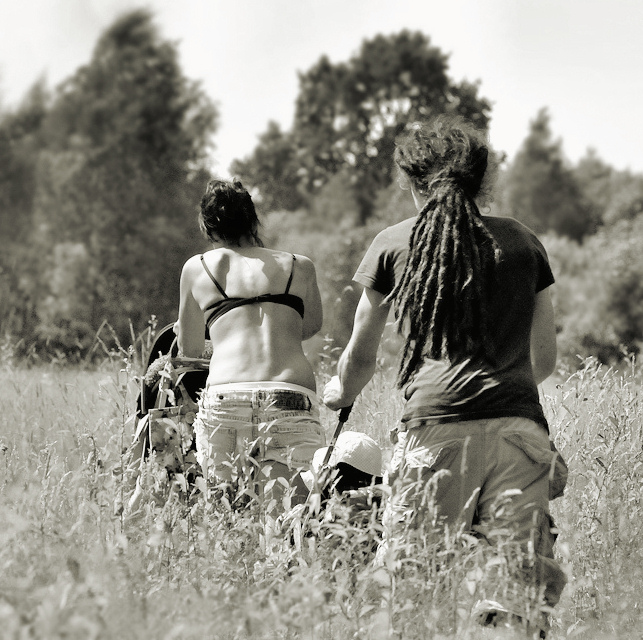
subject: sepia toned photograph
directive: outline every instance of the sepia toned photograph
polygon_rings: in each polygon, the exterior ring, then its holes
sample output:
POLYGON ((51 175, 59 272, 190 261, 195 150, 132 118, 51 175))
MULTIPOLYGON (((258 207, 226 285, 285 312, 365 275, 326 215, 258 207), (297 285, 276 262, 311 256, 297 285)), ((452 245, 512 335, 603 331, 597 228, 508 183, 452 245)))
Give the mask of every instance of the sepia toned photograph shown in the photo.
POLYGON ((643 161, 643 3, 632 0, 23 0, 0 3, 0 640, 479 640, 514 639, 639 640, 643 635, 643 161))

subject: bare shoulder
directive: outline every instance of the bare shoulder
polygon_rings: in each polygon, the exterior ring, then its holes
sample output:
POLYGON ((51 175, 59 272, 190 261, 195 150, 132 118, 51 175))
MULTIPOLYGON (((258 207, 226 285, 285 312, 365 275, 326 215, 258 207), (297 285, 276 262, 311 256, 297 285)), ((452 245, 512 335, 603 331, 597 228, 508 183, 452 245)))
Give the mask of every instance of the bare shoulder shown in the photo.
POLYGON ((309 276, 315 276, 315 272, 316 273, 314 264, 311 259, 306 256, 294 254, 296 259, 298 268, 300 268, 303 272, 309 276))
POLYGON ((188 271, 195 270, 197 266, 200 266, 202 254, 198 254, 191 257, 184 263, 183 268, 184 271, 188 271))
POLYGON ((192 279, 196 276, 203 267, 201 265, 201 254, 197 254, 189 258, 184 264, 182 268, 182 277, 192 279))

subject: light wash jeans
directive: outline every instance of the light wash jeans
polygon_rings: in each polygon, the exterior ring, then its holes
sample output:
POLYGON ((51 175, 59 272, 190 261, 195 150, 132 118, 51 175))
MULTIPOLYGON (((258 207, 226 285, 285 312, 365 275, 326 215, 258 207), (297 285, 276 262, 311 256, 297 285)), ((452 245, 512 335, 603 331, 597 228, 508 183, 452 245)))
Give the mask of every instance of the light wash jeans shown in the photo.
POLYGON ((284 476, 288 470, 308 469, 315 451, 325 445, 325 435, 319 419, 319 406, 314 392, 298 385, 272 382, 255 382, 207 386, 199 402, 199 410, 194 425, 198 462, 202 465, 205 478, 229 481, 249 463, 261 466, 270 461, 281 467, 284 476))
POLYGON ((417 493, 435 476, 434 498, 437 509, 437 520, 440 524, 463 525, 465 531, 473 531, 492 541, 496 531, 510 531, 514 542, 522 546, 524 553, 534 558, 529 577, 544 587, 544 602, 551 607, 557 603, 566 582, 565 575, 554 558, 553 547, 556 537, 549 511, 549 487, 556 469, 555 454, 550 448, 548 434, 542 426, 526 418, 511 417, 432 425, 430 420, 416 420, 398 442, 393 458, 398 463, 388 478, 394 492, 384 516, 388 538, 393 539, 401 534, 401 526, 419 512, 417 493), (503 493, 505 497, 504 507, 498 509, 503 493))

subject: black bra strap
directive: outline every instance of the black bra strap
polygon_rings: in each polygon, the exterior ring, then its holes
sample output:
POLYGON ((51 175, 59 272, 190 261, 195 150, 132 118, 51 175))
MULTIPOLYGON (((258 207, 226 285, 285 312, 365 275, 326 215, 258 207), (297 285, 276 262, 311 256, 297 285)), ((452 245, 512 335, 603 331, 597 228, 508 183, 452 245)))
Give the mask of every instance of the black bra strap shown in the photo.
POLYGON ((291 273, 284 293, 288 295, 289 291, 292 281, 293 277, 296 258, 294 254, 292 254, 293 261, 292 266, 291 273))
POLYGON ((224 290, 220 285, 211 272, 207 266, 205 262, 203 254, 201 254, 200 257, 203 267, 206 272, 219 291, 225 298, 229 298, 228 297, 224 290))

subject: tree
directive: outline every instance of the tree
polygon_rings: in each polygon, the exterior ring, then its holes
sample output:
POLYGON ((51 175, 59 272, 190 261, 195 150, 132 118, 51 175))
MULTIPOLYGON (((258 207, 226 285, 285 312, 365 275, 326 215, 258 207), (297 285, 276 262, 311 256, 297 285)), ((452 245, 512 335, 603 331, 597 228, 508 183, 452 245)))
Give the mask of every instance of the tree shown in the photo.
POLYGON ((614 172, 612 176, 610 193, 611 197, 603 213, 603 222, 607 225, 612 225, 624 220, 633 220, 639 217, 643 214, 643 176, 639 175, 633 175, 628 172, 614 172))
POLYGON ((580 160, 573 170, 574 176, 584 198, 591 208, 594 219, 598 221, 603 221, 604 215, 612 195, 614 170, 600 159, 594 149, 588 149, 587 153, 580 160))
MULTIPOLYGON (((42 273, 56 273, 55 283, 44 281, 38 309, 40 338, 56 335, 56 329, 86 331, 86 325, 96 328, 107 318, 123 341, 129 339, 129 321, 141 329, 153 313, 164 323, 173 320, 178 306, 178 279, 182 262, 199 248, 195 211, 207 176, 206 163, 217 121, 217 111, 196 83, 188 80, 181 72, 175 45, 160 38, 149 12, 140 10, 123 15, 100 37, 89 64, 81 68, 59 88, 43 123, 46 146, 39 158, 34 204, 35 228, 34 244, 39 248, 39 266, 42 273), (92 273, 92 295, 72 296, 80 272, 92 273)), ((58 343, 76 344, 72 336, 58 343)))
POLYGON ((640 238, 643 231, 643 215, 633 220, 623 220, 611 226, 605 226, 581 245, 560 237, 544 239, 557 279, 553 292, 559 331, 558 342, 562 357, 577 362, 577 356, 596 356, 601 362, 613 364, 623 359, 624 354, 639 354, 643 346, 643 255, 640 250, 640 238))
POLYGON ((33 228, 33 205, 39 154, 44 144, 42 126, 50 100, 44 81, 39 80, 30 89, 17 109, 0 114, 0 237, 3 241, 0 256, 0 335, 16 335, 31 331, 33 315, 33 297, 29 287, 32 281, 32 248, 29 241, 33 228))
POLYGON ((590 204, 595 219, 608 226, 613 225, 622 220, 633 220, 643 213, 643 175, 625 171, 618 171, 601 160, 591 148, 574 169, 574 175, 585 199, 590 204))
POLYGON ((37 158, 42 145, 42 125, 50 98, 42 80, 32 86, 17 110, 0 115, 0 237, 10 238, 13 244, 22 242, 31 222, 30 215, 32 206, 37 158))
MULTIPOLYGON (((298 183, 305 193, 315 194, 336 175, 341 172, 350 180, 359 209, 362 224, 371 215, 378 191, 390 184, 392 177, 392 155, 395 139, 409 122, 445 112, 454 112, 469 118, 481 128, 487 128, 491 104, 478 96, 478 84, 465 82, 455 83, 447 76, 447 56, 431 45, 428 37, 418 32, 405 31, 389 36, 379 35, 363 42, 360 51, 347 62, 334 64, 325 56, 299 77, 300 86, 294 121, 289 141, 292 146, 291 157, 296 158, 298 183)), ((270 182, 260 180, 261 172, 252 162, 245 166, 253 184, 270 191, 270 182)), ((273 176, 278 184, 284 173, 273 176)))
POLYGON ((504 180, 503 207, 506 214, 514 216, 538 233, 550 231, 578 240, 595 230, 596 221, 593 217, 591 208, 584 198, 572 171, 567 167, 563 157, 561 141, 552 141, 549 116, 546 109, 541 109, 536 117, 531 123, 529 134, 508 170, 504 180))
POLYGON ((269 211, 284 210, 293 211, 304 205, 306 201, 305 195, 299 191, 299 179, 295 148, 290 134, 282 132, 280 126, 274 122, 269 122, 267 131, 259 137, 259 143, 252 155, 244 160, 234 160, 230 171, 243 182, 250 184, 257 190, 259 195, 258 200, 264 210, 269 211))

